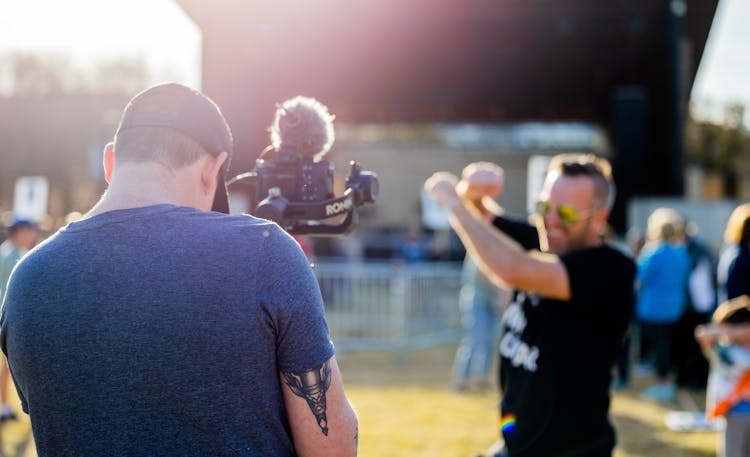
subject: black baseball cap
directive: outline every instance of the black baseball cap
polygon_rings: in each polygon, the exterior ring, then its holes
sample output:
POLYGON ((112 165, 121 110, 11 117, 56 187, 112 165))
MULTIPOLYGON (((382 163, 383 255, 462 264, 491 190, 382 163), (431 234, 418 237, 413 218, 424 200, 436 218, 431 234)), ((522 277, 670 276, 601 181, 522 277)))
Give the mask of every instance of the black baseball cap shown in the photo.
POLYGON ((233 150, 233 140, 230 128, 216 103, 200 92, 180 83, 168 82, 153 86, 141 92, 131 99, 124 111, 116 133, 129 129, 143 127, 164 127, 172 129, 190 138, 203 147, 208 154, 217 156, 225 150, 228 156, 219 177, 221 185, 217 186, 212 210, 229 214, 228 194, 225 182, 226 175, 233 150))

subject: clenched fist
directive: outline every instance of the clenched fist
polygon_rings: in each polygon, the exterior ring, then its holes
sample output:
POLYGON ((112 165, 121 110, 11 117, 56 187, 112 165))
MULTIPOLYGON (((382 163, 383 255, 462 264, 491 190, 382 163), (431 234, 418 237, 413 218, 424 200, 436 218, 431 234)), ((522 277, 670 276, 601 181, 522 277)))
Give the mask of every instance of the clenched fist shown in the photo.
POLYGON ((450 209, 455 205, 461 202, 456 191, 456 185, 458 182, 458 178, 450 172, 436 172, 425 181, 424 187, 426 191, 436 199, 440 206, 446 209, 450 209))
POLYGON ((502 193, 504 186, 504 170, 499 166, 489 162, 477 162, 468 165, 463 169, 461 181, 457 184, 456 191, 460 197, 469 200, 475 201, 487 196, 493 198, 498 196, 502 193))

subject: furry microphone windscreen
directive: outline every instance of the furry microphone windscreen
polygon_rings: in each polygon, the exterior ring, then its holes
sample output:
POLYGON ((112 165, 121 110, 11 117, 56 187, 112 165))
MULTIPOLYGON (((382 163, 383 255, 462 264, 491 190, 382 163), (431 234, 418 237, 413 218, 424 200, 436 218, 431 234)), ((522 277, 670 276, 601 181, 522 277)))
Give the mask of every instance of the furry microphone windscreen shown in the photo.
POLYGON ((272 147, 277 151, 282 151, 286 153, 296 153, 304 157, 320 160, 330 149, 334 141, 334 134, 333 121, 335 116, 329 113, 327 107, 312 97, 296 96, 278 105, 270 131, 272 147))

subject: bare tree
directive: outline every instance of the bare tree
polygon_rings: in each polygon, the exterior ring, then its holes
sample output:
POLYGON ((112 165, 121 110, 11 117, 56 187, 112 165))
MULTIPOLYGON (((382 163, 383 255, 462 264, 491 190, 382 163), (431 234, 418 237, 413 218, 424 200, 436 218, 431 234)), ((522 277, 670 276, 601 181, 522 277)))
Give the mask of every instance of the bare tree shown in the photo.
POLYGON ((138 92, 148 85, 150 74, 145 61, 141 55, 136 57, 121 57, 98 61, 93 73, 94 78, 90 89, 98 93, 126 93, 130 94, 138 92))
POLYGON ((727 105, 725 112, 724 122, 718 123, 690 118, 688 122, 686 142, 689 160, 708 170, 719 172, 722 176, 727 196, 735 196, 737 189, 737 178, 738 162, 750 159, 750 139, 743 126, 743 120, 745 109, 743 105, 736 103, 727 105))
POLYGON ((150 78, 149 70, 142 56, 121 56, 98 60, 88 69, 75 64, 69 55, 58 53, 19 53, 0 55, 0 93, 10 96, 46 95, 79 93, 96 94, 132 94, 146 86, 150 78))

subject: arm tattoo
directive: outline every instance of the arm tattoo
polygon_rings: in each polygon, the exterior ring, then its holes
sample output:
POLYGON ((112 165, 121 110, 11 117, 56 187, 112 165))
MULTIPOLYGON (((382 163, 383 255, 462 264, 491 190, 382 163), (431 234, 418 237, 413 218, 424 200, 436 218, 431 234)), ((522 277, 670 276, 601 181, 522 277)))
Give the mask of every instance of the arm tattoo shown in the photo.
POLYGON ((282 373, 284 380, 294 394, 306 400, 308 405, 313 413, 322 432, 326 437, 328 434, 328 425, 326 411, 327 407, 326 400, 326 393, 330 385, 331 379, 331 368, 328 360, 322 366, 302 372, 292 373, 282 373))
POLYGON ((355 443, 355 457, 357 456, 358 450, 358 426, 357 424, 355 431, 354 441, 355 443))

